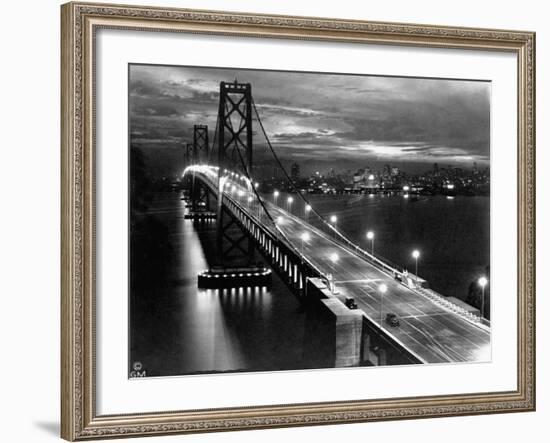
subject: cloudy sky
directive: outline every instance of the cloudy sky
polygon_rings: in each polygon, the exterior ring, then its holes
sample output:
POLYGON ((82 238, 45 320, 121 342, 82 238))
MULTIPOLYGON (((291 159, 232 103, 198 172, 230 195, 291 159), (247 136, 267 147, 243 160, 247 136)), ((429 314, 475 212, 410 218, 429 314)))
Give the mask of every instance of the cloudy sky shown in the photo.
MULTIPOLYGON (((192 140, 193 124, 208 124, 213 134, 216 118, 220 80, 251 83, 253 96, 265 128, 279 156, 287 162, 296 161, 305 170, 327 164, 343 169, 370 165, 376 167, 386 163, 417 171, 434 164, 470 167, 474 161, 484 166, 489 160, 490 116, 490 86, 487 82, 323 74, 205 68, 132 65, 130 69, 130 125, 131 145, 143 148, 147 155, 161 160, 166 157, 165 166, 174 165, 173 157, 182 144, 192 140)), ((255 149, 263 150, 260 134, 255 133, 255 149)))

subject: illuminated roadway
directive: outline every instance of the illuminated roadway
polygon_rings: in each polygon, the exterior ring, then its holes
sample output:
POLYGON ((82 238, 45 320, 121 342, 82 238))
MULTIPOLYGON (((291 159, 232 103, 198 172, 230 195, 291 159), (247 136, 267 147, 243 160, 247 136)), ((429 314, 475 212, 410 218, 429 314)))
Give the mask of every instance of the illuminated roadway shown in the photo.
MULTIPOLYGON (((409 288, 344 245, 334 241, 330 236, 274 204, 264 200, 264 204, 273 218, 282 217, 278 225, 292 245, 306 257, 321 269, 332 274, 336 285, 337 297, 343 300, 347 297, 353 297, 359 307, 373 322, 380 325, 382 295, 378 287, 383 283, 387 286, 387 292, 383 295, 382 306, 382 326, 385 332, 392 336, 423 361, 427 363, 468 362, 486 362, 491 360, 490 333, 489 328, 476 322, 409 288), (393 327, 385 322, 386 313, 395 313, 398 317, 401 325, 393 327), (307 231, 309 239, 303 242, 301 236, 307 231), (336 253, 338 258, 335 262, 330 257, 336 253)), ((246 203, 250 193, 246 192, 240 197, 236 195, 231 197, 254 214, 258 214, 257 203, 246 203)), ((237 185, 237 189, 245 189, 237 185)))

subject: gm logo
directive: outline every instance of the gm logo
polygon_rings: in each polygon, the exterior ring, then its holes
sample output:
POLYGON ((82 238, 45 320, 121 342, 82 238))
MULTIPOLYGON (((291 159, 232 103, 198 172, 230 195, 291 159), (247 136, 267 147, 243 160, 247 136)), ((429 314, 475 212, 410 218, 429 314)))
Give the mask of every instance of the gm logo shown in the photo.
POLYGON ((146 372, 147 371, 143 370, 143 366, 141 362, 137 361, 135 361, 132 366, 132 370, 133 369, 130 373, 130 378, 133 378, 146 377, 146 372))

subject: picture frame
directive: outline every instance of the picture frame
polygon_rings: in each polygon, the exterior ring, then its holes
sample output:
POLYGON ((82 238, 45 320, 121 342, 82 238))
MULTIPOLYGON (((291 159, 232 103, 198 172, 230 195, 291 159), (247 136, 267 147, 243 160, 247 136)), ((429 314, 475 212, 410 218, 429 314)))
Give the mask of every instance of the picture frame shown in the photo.
POLYGON ((535 34, 531 32, 372 22, 308 17, 275 16, 255 14, 72 2, 62 6, 61 71, 62 78, 61 151, 61 261, 62 267, 61 322, 61 437, 70 441, 116 437, 144 436, 297 426, 530 411, 535 411, 535 34), (130 32, 166 33, 229 38, 237 37, 281 40, 285 42, 329 42, 333 44, 383 45, 387 47, 421 48, 429 50, 470 50, 513 54, 517 61, 517 243, 517 308, 516 389, 419 396, 277 403, 227 407, 211 406, 181 410, 170 409, 136 413, 133 409, 111 414, 98 414, 97 353, 97 266, 97 250, 101 247, 96 224, 98 207, 96 188, 103 175, 97 168, 96 133, 97 32, 103 29, 130 32))

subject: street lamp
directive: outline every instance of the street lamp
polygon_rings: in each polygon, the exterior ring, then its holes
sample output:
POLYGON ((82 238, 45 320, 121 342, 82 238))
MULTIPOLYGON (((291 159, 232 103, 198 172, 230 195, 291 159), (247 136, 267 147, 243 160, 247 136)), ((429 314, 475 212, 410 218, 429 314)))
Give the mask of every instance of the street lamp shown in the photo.
POLYGON ((279 191, 275 190, 273 193, 275 206, 276 204, 277 206, 277 199, 279 195, 279 191))
POLYGON ((310 212, 312 208, 311 205, 307 204, 306 204, 304 208, 304 212, 306 221, 307 221, 309 212, 310 212))
POLYGON ((412 255, 415 260, 415 273, 416 283, 418 286, 418 259, 420 255, 420 253, 418 250, 414 250, 412 253, 412 255))
POLYGON ((383 329, 383 297, 384 295, 387 291, 387 285, 385 284, 381 284, 378 289, 381 295, 380 306, 380 328, 383 329))
POLYGON ((478 283, 481 287, 482 289, 482 293, 481 312, 481 317, 484 318, 484 296, 485 286, 487 285, 488 281, 488 279, 484 276, 483 276, 479 278, 478 283))
POLYGON ((259 220, 261 220, 262 210, 261 212, 262 206, 262 200, 261 196, 258 195, 256 196, 257 200, 256 206, 257 208, 257 216, 259 220))
POLYGON ((310 240, 310 236, 308 232, 303 232, 301 236, 301 252, 303 256, 303 246, 304 242, 306 242, 310 240))
MULTIPOLYGON (((332 253, 329 257, 333 264, 336 264, 339 259, 339 257, 337 253, 332 253)), ((332 286, 331 288, 331 292, 334 294, 336 294, 335 282, 333 278, 331 281, 332 286)))
POLYGON ((287 209, 290 213, 292 203, 293 201, 293 197, 290 197, 290 195, 287 199, 287 209))
POLYGON ((337 217, 336 215, 332 215, 330 218, 330 222, 334 225, 334 237, 336 240, 336 231, 337 217))
POLYGON ((371 240, 371 254, 373 257, 374 259, 374 234, 372 231, 368 231, 366 235, 367 239, 370 240, 371 240))

